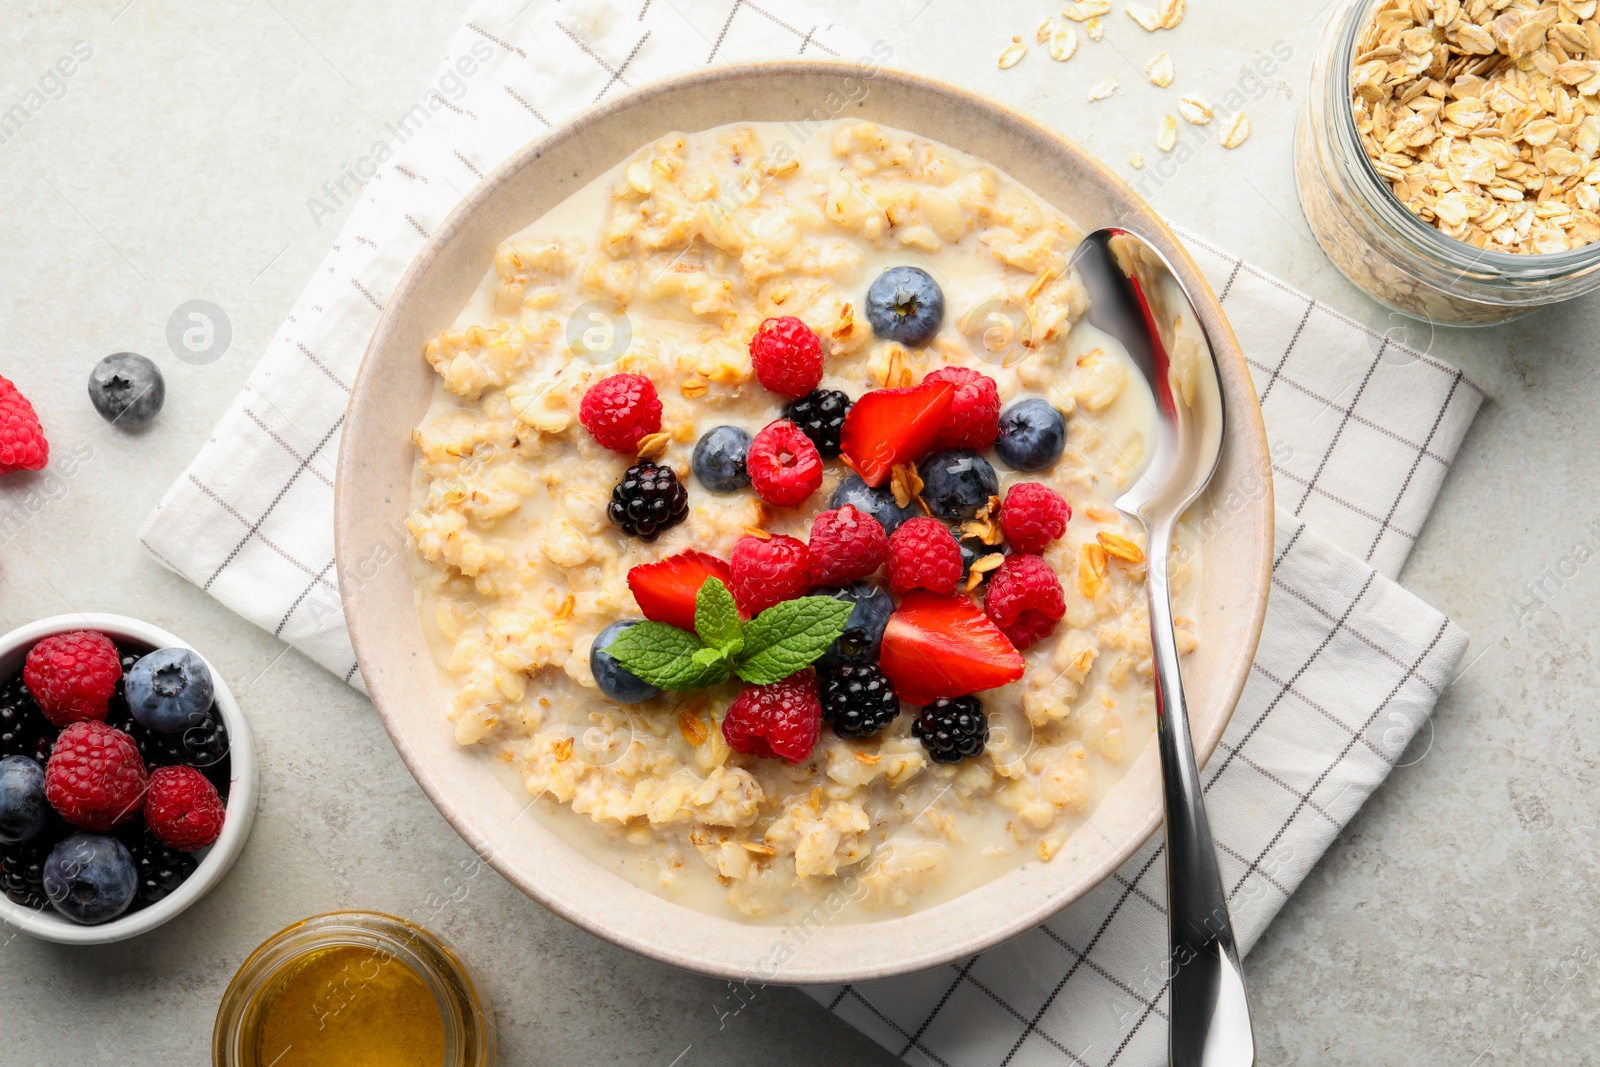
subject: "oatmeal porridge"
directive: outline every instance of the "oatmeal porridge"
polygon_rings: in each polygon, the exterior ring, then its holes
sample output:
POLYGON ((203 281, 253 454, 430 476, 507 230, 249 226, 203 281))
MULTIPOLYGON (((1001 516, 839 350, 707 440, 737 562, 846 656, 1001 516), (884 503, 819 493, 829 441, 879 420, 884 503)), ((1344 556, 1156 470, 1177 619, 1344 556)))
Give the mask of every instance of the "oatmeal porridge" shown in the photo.
MULTIPOLYGON (((413 435, 418 455, 411 517, 421 614, 451 700, 440 721, 531 803, 530 813, 596 863, 670 900, 747 921, 783 922, 833 896, 847 922, 895 916, 952 898, 1023 864, 1050 861, 1142 751, 1155 729, 1141 534, 1111 504, 1137 473, 1155 408, 1122 348, 1084 319, 1088 298, 1067 262, 1081 231, 994 167, 940 144, 866 122, 839 120, 812 130, 755 122, 658 139, 500 245, 478 293, 423 354, 440 376, 433 405, 413 435)), ((1173 567, 1181 650, 1193 650, 1198 539, 1181 527, 1173 567)))

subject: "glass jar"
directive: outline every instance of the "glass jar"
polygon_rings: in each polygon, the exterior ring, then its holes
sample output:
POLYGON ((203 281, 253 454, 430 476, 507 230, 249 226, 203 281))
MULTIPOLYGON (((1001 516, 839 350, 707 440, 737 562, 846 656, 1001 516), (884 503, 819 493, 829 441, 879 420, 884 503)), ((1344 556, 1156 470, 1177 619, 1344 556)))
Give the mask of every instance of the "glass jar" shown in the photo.
MULTIPOLYGON (((435 935, 402 919, 374 912, 344 911, 318 915, 288 927, 263 943, 247 958, 226 991, 218 1011, 213 1040, 213 1067, 268 1067, 272 1064, 320 1062, 313 1046, 326 1038, 329 1028, 346 1027, 339 1040, 356 1045, 364 1027, 383 1042, 407 1049, 407 1054, 441 1067, 488 1067, 496 1062, 496 1034, 490 1002, 458 955, 435 935), (441 1058, 413 1056, 417 1048, 439 1049, 441 1058)), ((363 1041, 363 1055, 383 1055, 363 1041)))
POLYGON ((1600 242, 1559 253, 1524 254, 1482 249, 1447 235, 1406 209, 1372 165, 1359 138, 1353 113, 1351 80, 1356 41, 1381 0, 1345 0, 1326 25, 1314 58, 1308 102, 1296 129, 1295 178, 1304 214, 1319 243, 1343 274, 1377 301, 1401 313, 1444 325, 1486 325, 1506 321, 1600 288, 1600 242))

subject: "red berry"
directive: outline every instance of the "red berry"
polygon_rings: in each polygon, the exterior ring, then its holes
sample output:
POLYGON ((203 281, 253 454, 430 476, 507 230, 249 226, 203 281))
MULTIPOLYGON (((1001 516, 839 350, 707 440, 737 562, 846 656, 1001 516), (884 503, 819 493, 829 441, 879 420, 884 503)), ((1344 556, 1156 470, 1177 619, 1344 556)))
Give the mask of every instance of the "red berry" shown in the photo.
POLYGON ((810 532, 811 582, 817 586, 841 585, 868 577, 888 560, 889 539, 878 519, 847 503, 841 508, 821 512, 814 521, 810 532))
POLYGON ((635 453, 642 437, 659 432, 661 427, 662 406, 653 383, 645 376, 634 374, 615 374, 599 380, 585 392, 580 405, 579 420, 597 442, 607 449, 623 453, 635 453))
POLYGON ((920 588, 943 594, 954 593, 961 580, 963 569, 960 551, 954 537, 944 524, 932 517, 920 516, 905 520, 890 538, 887 571, 891 590, 897 594, 920 588))
POLYGON ((990 576, 985 593, 985 607, 989 616, 1019 650, 1025 649, 1051 635, 1065 613, 1064 593, 1058 577, 1041 556, 1014 553, 990 576))
POLYGON ((944 596, 923 591, 908 592, 886 625, 880 651, 880 668, 904 701, 925 706, 940 698, 952 699, 1007 684, 1023 677, 1024 660, 997 626, 966 595, 944 596))
POLYGON ((48 460, 49 448, 33 406, 9 380, 0 375, 0 476, 23 470, 36 471, 44 468, 48 460))
POLYGON ((874 390, 865 394, 849 409, 841 434, 841 452, 850 465, 870 487, 878 487, 888 480, 894 465, 917 462, 932 450, 949 412, 955 388, 950 381, 926 380, 916 387, 874 390))
POLYGON ((82 630, 51 635, 37 642, 28 654, 24 667, 24 682, 47 719, 58 727, 89 719, 104 720, 108 713, 108 701, 122 675, 119 653, 109 638, 96 631, 82 630))
POLYGON ((156 769, 150 777, 143 810, 146 823, 153 836, 165 846, 183 852, 194 852, 215 842, 220 834, 225 817, 225 807, 214 785, 195 769, 187 766, 169 766, 156 769))
POLYGON ((734 751, 766 758, 782 758, 791 763, 800 763, 809 757, 819 736, 822 715, 815 675, 809 670, 804 670, 771 685, 746 687, 730 706, 722 722, 723 736, 734 751))
POLYGON ((715 556, 693 550, 686 550, 653 563, 634 566, 628 573, 628 585, 645 618, 693 632, 697 594, 706 579, 714 577, 731 586, 731 577, 728 563, 715 556))
POLYGON ((935 447, 980 450, 990 447, 999 436, 999 415, 1001 409, 997 386, 993 379, 975 370, 956 367, 943 367, 928 374, 923 381, 948 381, 956 386, 949 414, 939 433, 935 447))
POLYGON ((59 734, 45 769, 45 794, 48 801, 68 823, 88 831, 103 832, 132 818, 139 812, 147 786, 146 768, 135 741, 127 733, 93 720, 70 724, 59 734))
POLYGON ((752 441, 746 457, 746 468, 755 492, 765 501, 782 506, 799 504, 820 486, 823 475, 823 461, 815 445, 794 423, 787 420, 777 420, 758 432, 752 441))
POLYGON ((809 587, 810 554, 806 543, 787 535, 775 535, 766 539, 750 536, 740 537, 731 554, 732 593, 742 613, 751 619, 769 607, 804 595, 809 587))
POLYGON ((764 319, 751 340, 749 349, 756 377, 766 388, 792 399, 800 399, 816 389, 822 378, 823 360, 820 340, 815 332, 800 319, 790 316, 764 319))
POLYGON ((1072 513, 1070 506, 1057 492, 1042 484, 1031 481, 1014 484, 1008 491, 1001 508, 1000 520, 1003 533, 1013 551, 1024 553, 1041 553, 1055 540, 1063 535, 1072 513))

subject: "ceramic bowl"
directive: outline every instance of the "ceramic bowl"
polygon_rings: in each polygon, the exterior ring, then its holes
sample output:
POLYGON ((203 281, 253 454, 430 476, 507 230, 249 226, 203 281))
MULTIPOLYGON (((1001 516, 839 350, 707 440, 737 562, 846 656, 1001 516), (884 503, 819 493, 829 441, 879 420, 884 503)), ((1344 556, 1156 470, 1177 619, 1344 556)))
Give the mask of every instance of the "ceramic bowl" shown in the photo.
POLYGON ((1032 862, 948 903, 862 925, 818 922, 790 928, 740 923, 673 904, 609 873, 567 845, 534 817, 518 818, 529 802, 506 789, 477 753, 456 744, 445 716, 450 701, 425 641, 410 567, 369 567, 403 539, 415 458, 410 434, 429 406, 436 378, 422 357, 424 343, 453 322, 491 263, 496 245, 626 156, 669 132, 701 130, 736 121, 779 120, 804 137, 833 100, 851 100, 849 113, 962 149, 1002 169, 1087 230, 1115 222, 1145 235, 1163 252, 1197 302, 1220 363, 1229 429, 1220 468, 1202 507, 1208 539, 1199 648, 1187 661, 1186 676, 1199 758, 1213 752, 1246 681, 1264 616, 1271 558, 1273 508, 1267 443, 1245 359, 1213 293, 1171 231, 1137 194, 1079 146, 1015 110, 932 79, 838 62, 787 61, 718 68, 646 86, 595 108, 516 154, 478 186, 430 239, 387 303, 353 389, 339 457, 336 539, 345 610, 365 683, 403 759, 443 816, 511 882, 553 911, 597 935, 657 959, 726 978, 790 984, 855 981, 912 971, 971 955, 1032 927, 1079 898, 1125 861, 1159 825, 1162 813, 1157 746, 1150 743, 1095 811, 1093 826, 1078 831, 1049 863, 1032 862))
MULTIPOLYGON (((224 678, 207 658, 214 685, 215 706, 228 732, 231 781, 222 835, 207 849, 194 873, 166 898, 138 911, 95 926, 75 923, 50 910, 38 911, 20 906, 0 894, 0 923, 41 939, 72 945, 104 944, 131 938, 155 929, 187 909, 221 881, 243 850, 254 817, 256 772, 249 726, 224 678)), ((149 623, 116 614, 79 613, 49 617, 21 627, 0 637, 0 678, 19 672, 29 650, 37 641, 51 634, 76 630, 97 630, 116 640, 127 640, 154 648, 185 647, 205 656, 183 639, 149 623)))

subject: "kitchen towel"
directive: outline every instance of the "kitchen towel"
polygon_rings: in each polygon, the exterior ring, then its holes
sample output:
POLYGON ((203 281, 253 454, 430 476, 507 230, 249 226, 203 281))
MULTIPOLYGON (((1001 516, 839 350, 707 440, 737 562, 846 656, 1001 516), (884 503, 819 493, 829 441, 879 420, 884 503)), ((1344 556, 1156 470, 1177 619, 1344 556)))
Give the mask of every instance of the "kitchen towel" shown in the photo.
MULTIPOLYGON (((1394 583, 1483 396, 1458 370, 1366 328, 1192 235, 1182 235, 1226 307, 1250 362, 1270 436, 1279 519, 1268 622, 1244 697, 1204 777, 1240 941, 1247 950, 1313 864, 1396 762, 1454 672, 1467 643, 1462 630, 1394 583)), ((354 685, 361 684, 339 607, 332 532, 334 465, 350 385, 387 296, 424 242, 471 187, 513 152, 595 101, 697 65, 801 54, 862 61, 864 75, 893 54, 892 43, 870 43, 790 2, 734 0, 685 8, 668 0, 478 0, 452 44, 439 74, 411 108, 387 124, 371 155, 382 161, 326 259, 206 446, 163 499, 140 536, 153 557, 354 685)), ((1165 918, 1160 835, 1110 879, 1038 930, 973 959, 899 979, 809 992, 908 1062, 925 1065, 1164 1063, 1165 918)))

